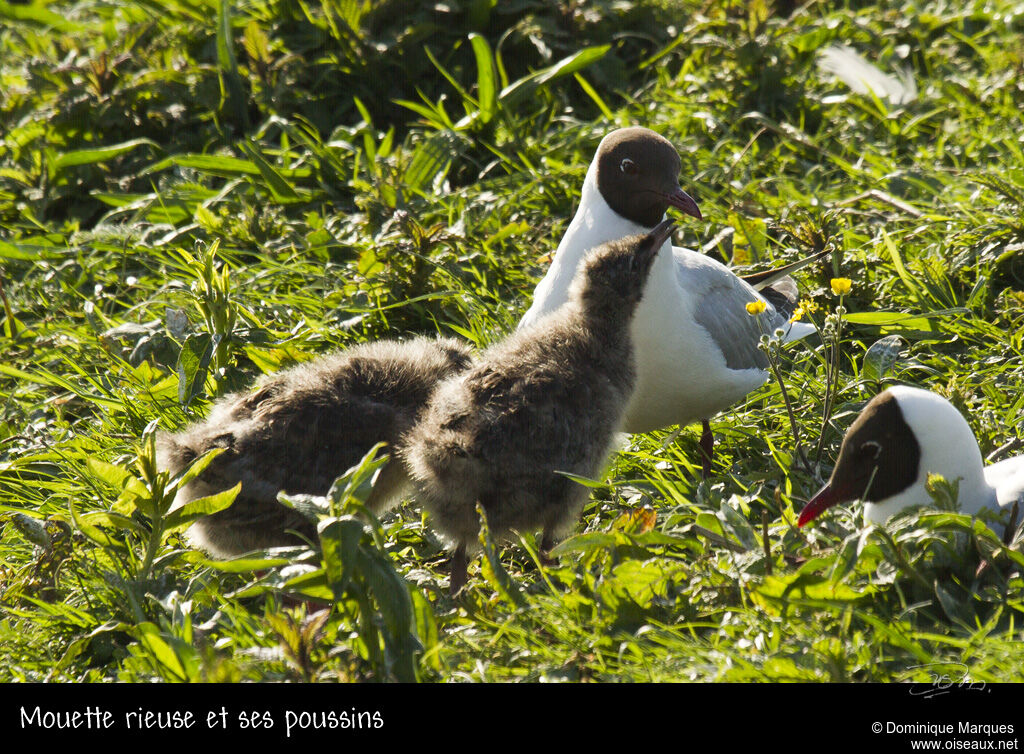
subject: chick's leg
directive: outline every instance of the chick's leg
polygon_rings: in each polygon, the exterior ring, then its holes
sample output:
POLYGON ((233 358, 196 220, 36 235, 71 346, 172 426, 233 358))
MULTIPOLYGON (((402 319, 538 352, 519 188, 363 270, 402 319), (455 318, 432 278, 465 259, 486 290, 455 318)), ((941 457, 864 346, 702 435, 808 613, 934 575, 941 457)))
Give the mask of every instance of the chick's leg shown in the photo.
POLYGON ((465 585, 468 579, 468 573, 467 569, 468 563, 465 544, 461 542, 455 550, 452 555, 450 563, 450 595, 454 597, 465 585))
POLYGON ((541 563, 546 566, 551 567, 556 566, 558 562, 557 558, 552 558, 549 554, 555 545, 553 533, 546 528, 543 533, 540 548, 539 558, 541 563))

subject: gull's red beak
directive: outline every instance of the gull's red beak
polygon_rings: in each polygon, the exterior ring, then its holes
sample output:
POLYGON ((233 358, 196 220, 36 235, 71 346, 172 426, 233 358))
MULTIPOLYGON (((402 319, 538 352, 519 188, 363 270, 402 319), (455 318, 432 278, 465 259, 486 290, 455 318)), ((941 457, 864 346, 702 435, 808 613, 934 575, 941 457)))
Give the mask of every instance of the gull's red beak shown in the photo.
POLYGON ((669 205, 678 209, 682 212, 699 220, 703 218, 696 201, 677 186, 677 188, 666 196, 669 205))
POLYGON ((835 490, 830 483, 819 490, 805 506, 800 513, 798 520, 798 526, 802 527, 807 523, 815 519, 830 507, 850 499, 840 491, 835 490))

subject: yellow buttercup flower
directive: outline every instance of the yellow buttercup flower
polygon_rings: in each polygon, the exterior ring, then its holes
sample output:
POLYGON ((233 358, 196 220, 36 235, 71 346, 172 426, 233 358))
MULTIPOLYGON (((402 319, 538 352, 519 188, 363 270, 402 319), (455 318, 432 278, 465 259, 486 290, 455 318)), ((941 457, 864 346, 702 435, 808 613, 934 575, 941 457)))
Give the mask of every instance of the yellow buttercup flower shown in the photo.
POLYGON ((812 313, 817 311, 819 307, 818 304, 808 299, 804 299, 799 302, 797 307, 794 311, 789 321, 794 322, 799 321, 805 313, 812 313))
POLYGON ((831 281, 831 288, 834 294, 842 296, 848 294, 852 287, 852 281, 848 278, 833 278, 831 281))
POLYGON ((763 300, 758 300, 747 303, 745 307, 748 314, 752 316, 755 316, 762 313, 766 310, 766 302, 763 300))

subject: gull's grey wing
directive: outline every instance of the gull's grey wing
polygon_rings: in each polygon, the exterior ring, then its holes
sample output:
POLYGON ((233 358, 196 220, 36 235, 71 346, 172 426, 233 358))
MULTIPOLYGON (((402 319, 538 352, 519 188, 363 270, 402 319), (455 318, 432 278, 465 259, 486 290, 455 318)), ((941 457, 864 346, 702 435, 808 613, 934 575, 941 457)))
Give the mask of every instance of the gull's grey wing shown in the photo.
POLYGON ((793 278, 786 276, 757 290, 779 313, 788 317, 792 315, 796 308, 799 295, 799 290, 793 278))
POLYGON ((777 328, 789 329, 788 319, 779 313, 770 302, 766 302, 766 309, 761 315, 753 316, 746 311, 746 303, 764 299, 747 284, 714 260, 696 255, 677 267, 681 285, 693 301, 695 321, 707 331, 722 353, 729 369, 767 369, 768 363, 766 356, 758 349, 761 334, 771 335, 777 328))

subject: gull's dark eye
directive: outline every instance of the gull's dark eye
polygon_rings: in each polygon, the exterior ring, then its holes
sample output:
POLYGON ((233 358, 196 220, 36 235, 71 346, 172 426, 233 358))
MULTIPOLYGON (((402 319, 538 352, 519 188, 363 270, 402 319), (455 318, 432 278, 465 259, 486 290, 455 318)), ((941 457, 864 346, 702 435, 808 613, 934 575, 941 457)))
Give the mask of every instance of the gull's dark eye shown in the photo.
POLYGON ((627 175, 635 175, 639 173, 639 167, 631 160, 627 158, 621 161, 620 166, 620 170, 627 175))
POLYGON ((877 460, 881 452, 882 448, 881 444, 875 441, 866 441, 860 446, 859 451, 860 455, 864 458, 872 460, 877 460))

